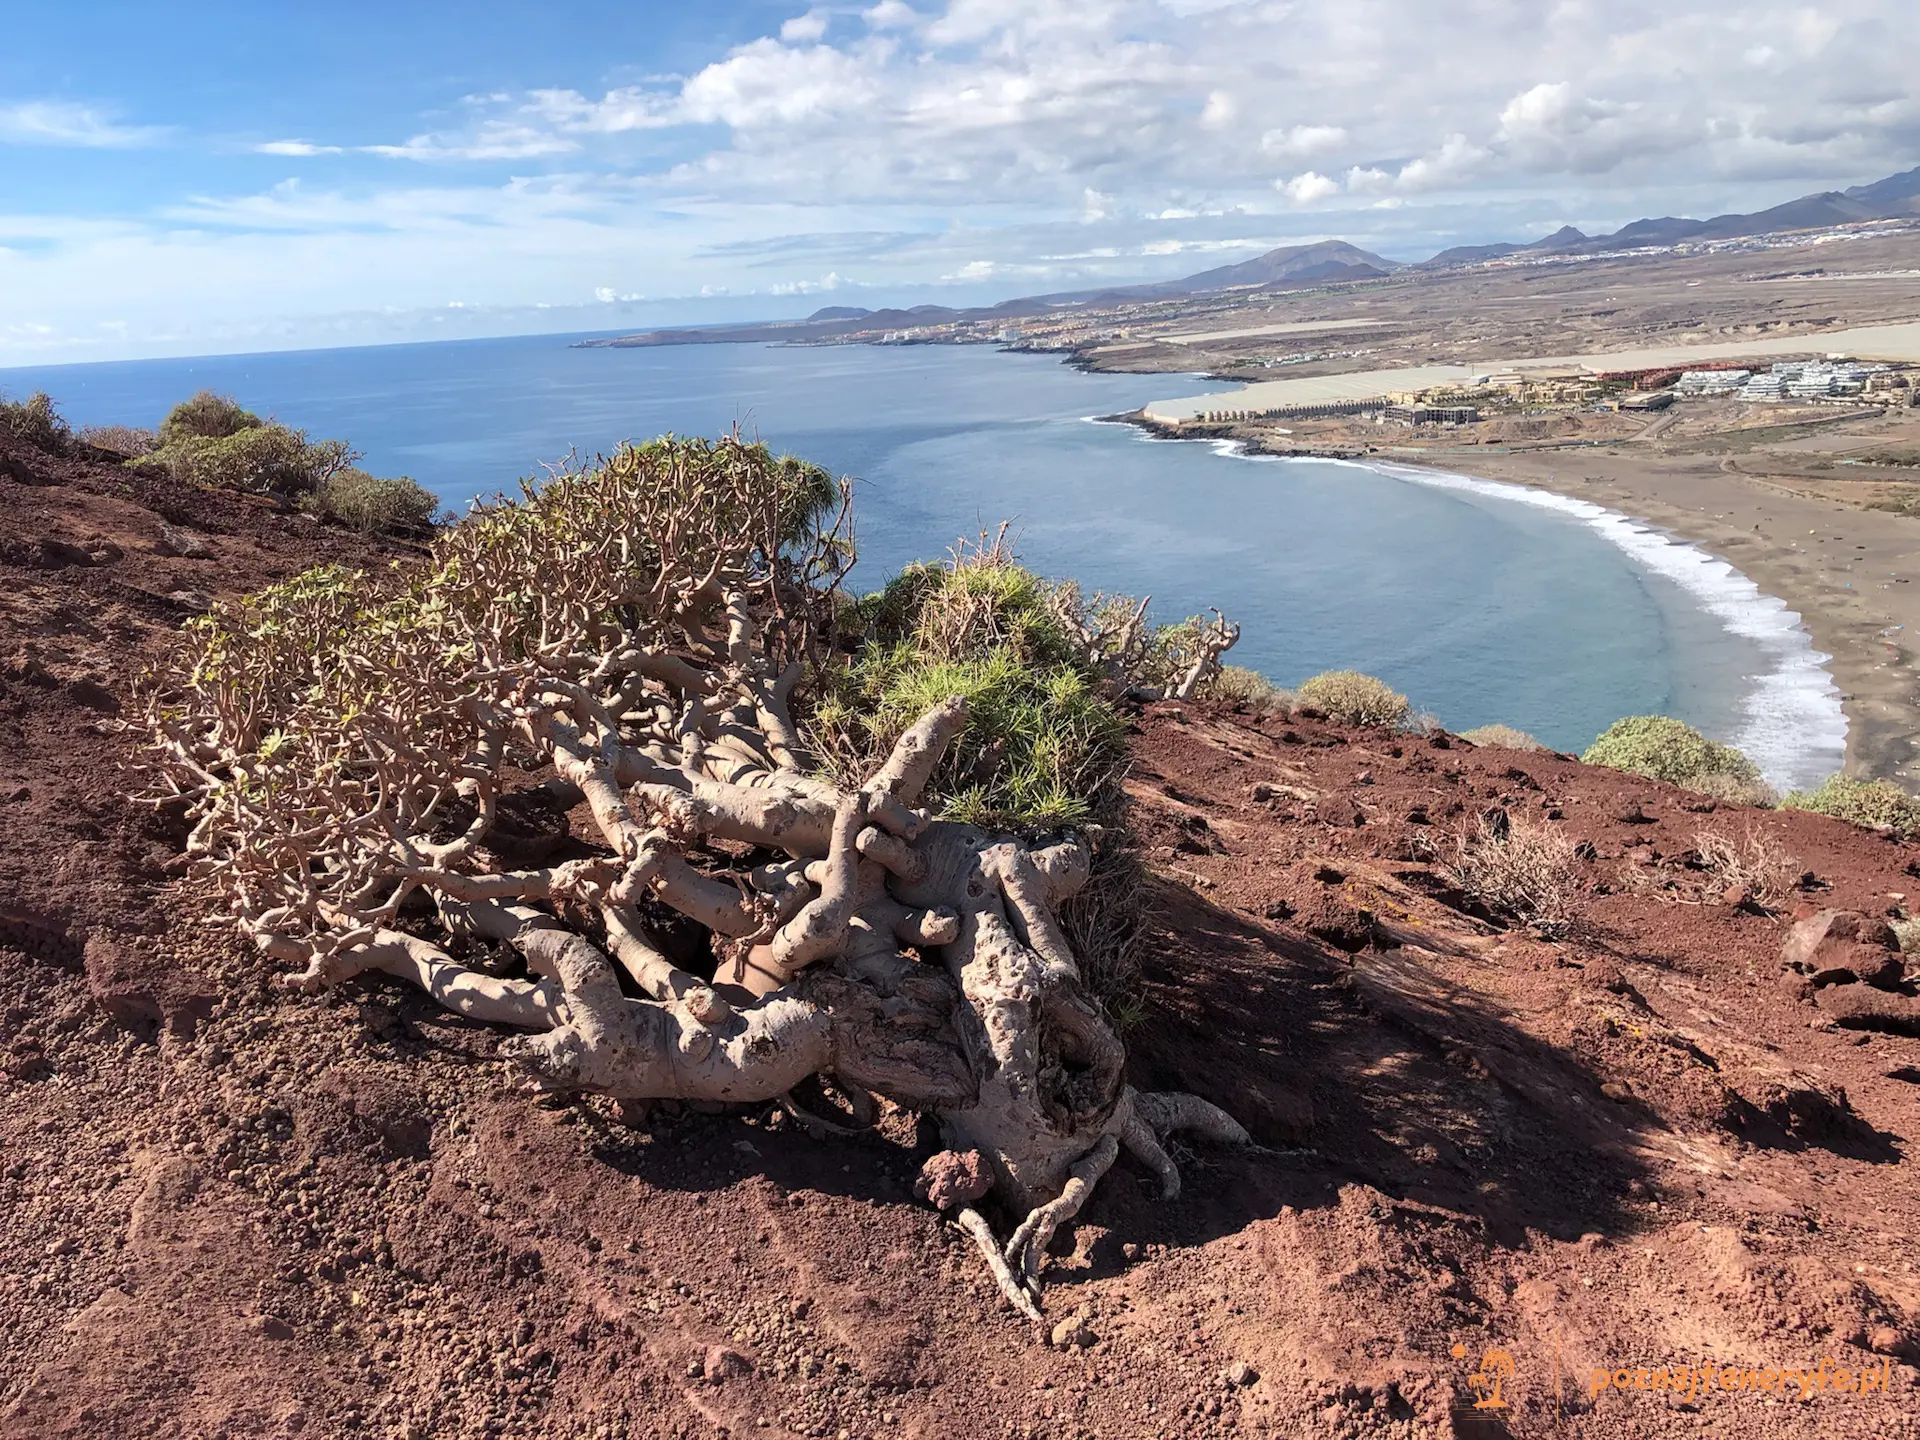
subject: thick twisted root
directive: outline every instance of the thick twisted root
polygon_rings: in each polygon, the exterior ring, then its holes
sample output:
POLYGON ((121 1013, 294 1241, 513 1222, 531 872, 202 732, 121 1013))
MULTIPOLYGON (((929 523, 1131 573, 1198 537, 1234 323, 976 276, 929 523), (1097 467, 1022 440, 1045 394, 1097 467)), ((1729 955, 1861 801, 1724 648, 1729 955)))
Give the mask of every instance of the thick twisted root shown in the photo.
POLYGON ((1040 1319, 1041 1271, 1047 1249, 1058 1230, 1082 1212, 1094 1188, 1112 1166, 1122 1147, 1149 1166, 1160 1179, 1162 1199, 1177 1199, 1181 1189, 1180 1172, 1160 1142, 1166 1134, 1183 1130, 1238 1149, 1254 1145, 1248 1132, 1222 1110, 1199 1097, 1179 1092, 1136 1092, 1129 1087, 1101 1137, 1071 1166, 1060 1194, 1030 1210, 1002 1250, 995 1245, 987 1221, 969 1207, 955 1217, 980 1246, 1004 1296, 1029 1318, 1040 1319))

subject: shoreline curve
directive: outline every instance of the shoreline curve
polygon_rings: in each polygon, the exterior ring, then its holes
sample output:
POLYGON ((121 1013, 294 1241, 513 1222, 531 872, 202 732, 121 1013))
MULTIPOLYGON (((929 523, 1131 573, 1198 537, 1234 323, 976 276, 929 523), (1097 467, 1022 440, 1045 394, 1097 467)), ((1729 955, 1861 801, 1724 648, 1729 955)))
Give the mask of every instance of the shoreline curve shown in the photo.
MULTIPOLYGON (((1754 645, 1766 662, 1766 670, 1748 677, 1748 690, 1739 702, 1743 721, 1737 734, 1714 736, 1743 750, 1777 790, 1808 788, 1843 768, 1851 726, 1842 691, 1832 671, 1834 656, 1818 648, 1803 617, 1785 600, 1766 591, 1731 562, 1692 540, 1618 510, 1544 487, 1377 459, 1260 453, 1237 438, 1194 436, 1223 457, 1260 463, 1311 462, 1365 469, 1403 482, 1469 493, 1552 511, 1586 527, 1642 569, 1672 582, 1729 634, 1754 645)), ((1181 441, 1135 416, 1088 416, 1095 423, 1129 423, 1150 441, 1181 441)))

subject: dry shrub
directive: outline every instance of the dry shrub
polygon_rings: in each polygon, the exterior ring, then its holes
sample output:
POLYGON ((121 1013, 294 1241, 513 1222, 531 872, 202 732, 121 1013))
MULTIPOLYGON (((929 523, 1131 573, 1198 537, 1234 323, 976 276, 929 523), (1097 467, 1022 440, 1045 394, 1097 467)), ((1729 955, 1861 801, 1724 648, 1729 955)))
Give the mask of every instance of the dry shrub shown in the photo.
POLYGON ((1798 860, 1768 836, 1750 827, 1740 841, 1718 832, 1704 831, 1695 834, 1694 845, 1699 864, 1715 889, 1724 890, 1738 887, 1763 906, 1777 905, 1796 889, 1804 868, 1798 860))
POLYGON ((50 455, 65 455, 72 436, 66 421, 60 416, 51 399, 45 392, 36 392, 23 400, 15 401, 0 400, 0 431, 20 442, 50 455))
POLYGON ((1492 823, 1484 816, 1458 838, 1455 859, 1447 875, 1462 891, 1491 911, 1524 924, 1545 938, 1564 936, 1573 928, 1575 917, 1573 903, 1579 891, 1575 845, 1556 830, 1535 822, 1500 817, 1492 823))
POLYGON ((1337 723, 1356 726, 1392 727, 1401 725, 1408 719, 1411 707, 1407 697, 1394 691, 1379 679, 1353 670, 1324 672, 1305 681, 1296 692, 1297 704, 1319 711, 1337 723))
POLYGON ((1208 698, 1246 707, 1260 713, 1284 716, 1290 712, 1295 699, 1290 693, 1274 685, 1258 672, 1245 667, 1226 665, 1204 691, 1208 698))
POLYGON ((151 453, 159 444, 158 435, 152 430, 121 424, 86 426, 78 432, 78 439, 84 444, 98 450, 127 459, 136 458, 151 453))
POLYGON ((1762 778, 1725 773, 1708 773, 1685 782, 1683 788, 1724 803, 1773 809, 1781 802, 1778 792, 1762 778))
POLYGON ((1059 920, 1078 957, 1085 985, 1103 1004, 1122 1034, 1137 1026, 1145 1015, 1141 992, 1141 951, 1146 937, 1149 896, 1147 869, 1123 832, 1110 830, 1098 838, 1087 884, 1059 907, 1059 920))
POLYGON ((1502 724, 1490 724, 1462 732, 1459 737, 1478 747, 1498 748, 1526 751, 1544 751, 1549 748, 1535 737, 1519 729, 1502 724))

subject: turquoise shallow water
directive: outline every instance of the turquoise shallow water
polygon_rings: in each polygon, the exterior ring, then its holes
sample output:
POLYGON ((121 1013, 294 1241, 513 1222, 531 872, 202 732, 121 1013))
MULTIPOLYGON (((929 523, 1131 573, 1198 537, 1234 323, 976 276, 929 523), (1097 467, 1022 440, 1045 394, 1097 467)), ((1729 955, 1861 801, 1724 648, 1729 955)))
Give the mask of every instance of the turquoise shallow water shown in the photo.
POLYGON ((1234 658, 1287 685, 1321 669, 1353 666, 1382 676, 1455 729, 1502 721, 1574 750, 1622 714, 1671 713, 1752 748, 1775 779, 1800 784, 1839 767, 1838 699, 1793 621, 1773 601, 1768 624, 1749 623, 1766 597, 1720 596, 1696 582, 1712 564, 1686 547, 1631 546, 1591 516, 1526 502, 1485 483, 1444 487, 1353 465, 1318 462, 1253 463, 1208 445, 1151 440, 1130 426, 1092 423, 1090 416, 1128 411, 1192 378, 1082 374, 1047 357, 998 353, 985 347, 805 348, 728 345, 577 351, 560 336, 0 371, 0 391, 49 390, 72 421, 155 424, 172 401, 208 386, 320 435, 349 438, 377 473, 409 473, 457 506, 563 457, 666 431, 711 433, 732 424, 858 479, 862 582, 876 583, 911 559, 938 555, 957 538, 1012 519, 1022 555, 1040 571, 1153 598, 1162 619, 1219 606, 1244 626, 1234 658))

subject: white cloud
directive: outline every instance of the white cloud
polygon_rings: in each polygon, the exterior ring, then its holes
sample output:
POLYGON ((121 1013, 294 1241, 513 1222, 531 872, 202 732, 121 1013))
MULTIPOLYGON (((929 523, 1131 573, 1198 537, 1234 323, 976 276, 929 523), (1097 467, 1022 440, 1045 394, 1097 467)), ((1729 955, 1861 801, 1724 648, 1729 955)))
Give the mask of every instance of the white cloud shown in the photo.
POLYGON ((1275 187, 1295 205, 1305 205, 1337 195, 1340 191, 1340 184, 1329 177, 1310 170, 1288 179, 1274 181, 1275 187))
POLYGON ((361 146, 362 152, 388 158, 421 161, 508 161, 532 159, 571 153, 581 148, 578 139, 533 125, 490 121, 468 136, 429 133, 418 135, 401 144, 361 146))
POLYGON ((824 9, 815 8, 782 23, 779 34, 781 40, 790 44, 803 44, 817 42, 824 38, 828 27, 829 15, 824 9))
POLYGON ((1446 137, 1437 150, 1408 162, 1399 172, 1395 182, 1399 188, 1414 191, 1432 191, 1465 184, 1488 157, 1487 151, 1473 144, 1462 134, 1455 133, 1446 137))
POLYGON ((1276 241, 1241 236, 1217 239, 1189 240, 1161 240, 1149 242, 1139 248, 1138 253, 1144 256, 1163 256, 1193 253, 1207 253, 1272 248, 1276 241))
POLYGON ((841 36, 817 6, 679 78, 662 77, 597 96, 558 88, 476 100, 469 124, 378 148, 378 153, 422 160, 523 161, 591 153, 599 138, 640 130, 677 132, 668 168, 638 178, 667 192, 771 196, 814 204, 1070 207, 1088 190, 1111 198, 1099 220, 1159 210, 1153 193, 1203 177, 1219 208, 1270 196, 1275 158, 1326 201, 1326 177, 1344 175, 1343 194, 1444 197, 1578 188, 1588 176, 1626 174, 1634 161, 1685 150, 1687 167, 1633 179, 1671 189, 1676 173, 1720 189, 1763 174, 1856 179, 1894 168, 1920 147, 1920 102, 1898 59, 1903 31, 1889 0, 1813 16, 1790 0, 1763 0, 1712 12, 1642 0, 1529 7, 1499 26, 1466 25, 1394 0, 1300 0, 1284 6, 1190 0, 939 0, 920 13, 901 0, 880 0, 841 36))
MULTIPOLYGON (((1493 7, 1468 24, 1452 11, 1388 0, 865 0, 851 7, 787 0, 762 36, 694 60, 683 75, 657 75, 658 55, 591 53, 553 85, 441 102, 365 151, 316 137, 274 139, 255 149, 291 160, 341 151, 335 190, 220 191, 195 171, 196 193, 103 221, 0 215, 0 302, 7 323, 92 334, 113 320, 148 335, 365 307, 434 307, 456 294, 485 314, 504 306, 581 305, 611 276, 646 274, 651 294, 759 296, 857 274, 860 286, 1022 285, 1040 276, 1076 285, 1173 275, 1191 250, 1297 242, 1309 225, 1400 257, 1572 220, 1586 228, 1642 216, 1750 209, 1908 168, 1920 154, 1912 22, 1893 0, 1810 7, 1800 0, 1707 7, 1638 0, 1493 7), (581 78, 598 72, 647 78, 589 90, 581 78), (836 236, 825 248, 780 249, 782 237, 836 236)), ((39 100, 0 104, 0 143, 134 146, 167 137, 103 109, 39 100)))
POLYGON ((919 23, 921 16, 901 0, 881 0, 878 4, 862 12, 862 19, 874 30, 902 29, 911 27, 919 23))
POLYGON ((78 103, 58 101, 27 101, 0 105, 0 143, 91 148, 137 148, 155 143, 165 134, 160 128, 122 125, 98 109, 78 103))
POLYGON ((255 153, 286 157, 309 157, 323 155, 336 155, 342 153, 342 147, 316 144, 308 141, 291 139, 261 143, 254 147, 255 153))
MULTIPOLYGON (((685 81, 679 96, 679 114, 692 123, 720 123, 736 130, 757 130, 861 111, 875 96, 875 66, 869 57, 821 45, 795 50, 772 40, 759 40, 735 50, 727 59, 707 67, 685 81)), ((869 51, 889 48, 868 42, 869 51)))
POLYGON ((1307 158, 1327 153, 1344 145, 1348 139, 1348 132, 1340 126, 1322 125, 1296 125, 1290 128, 1266 131, 1259 139, 1263 151, 1269 155, 1307 158))
POLYGON ((977 259, 965 264, 955 271, 941 277, 944 281, 966 283, 973 283, 993 278, 1002 273, 1005 267, 993 260, 977 259))
POLYGON ((834 271, 818 278, 776 283, 768 288, 768 293, 777 296, 807 295, 833 292, 850 283, 834 271))

